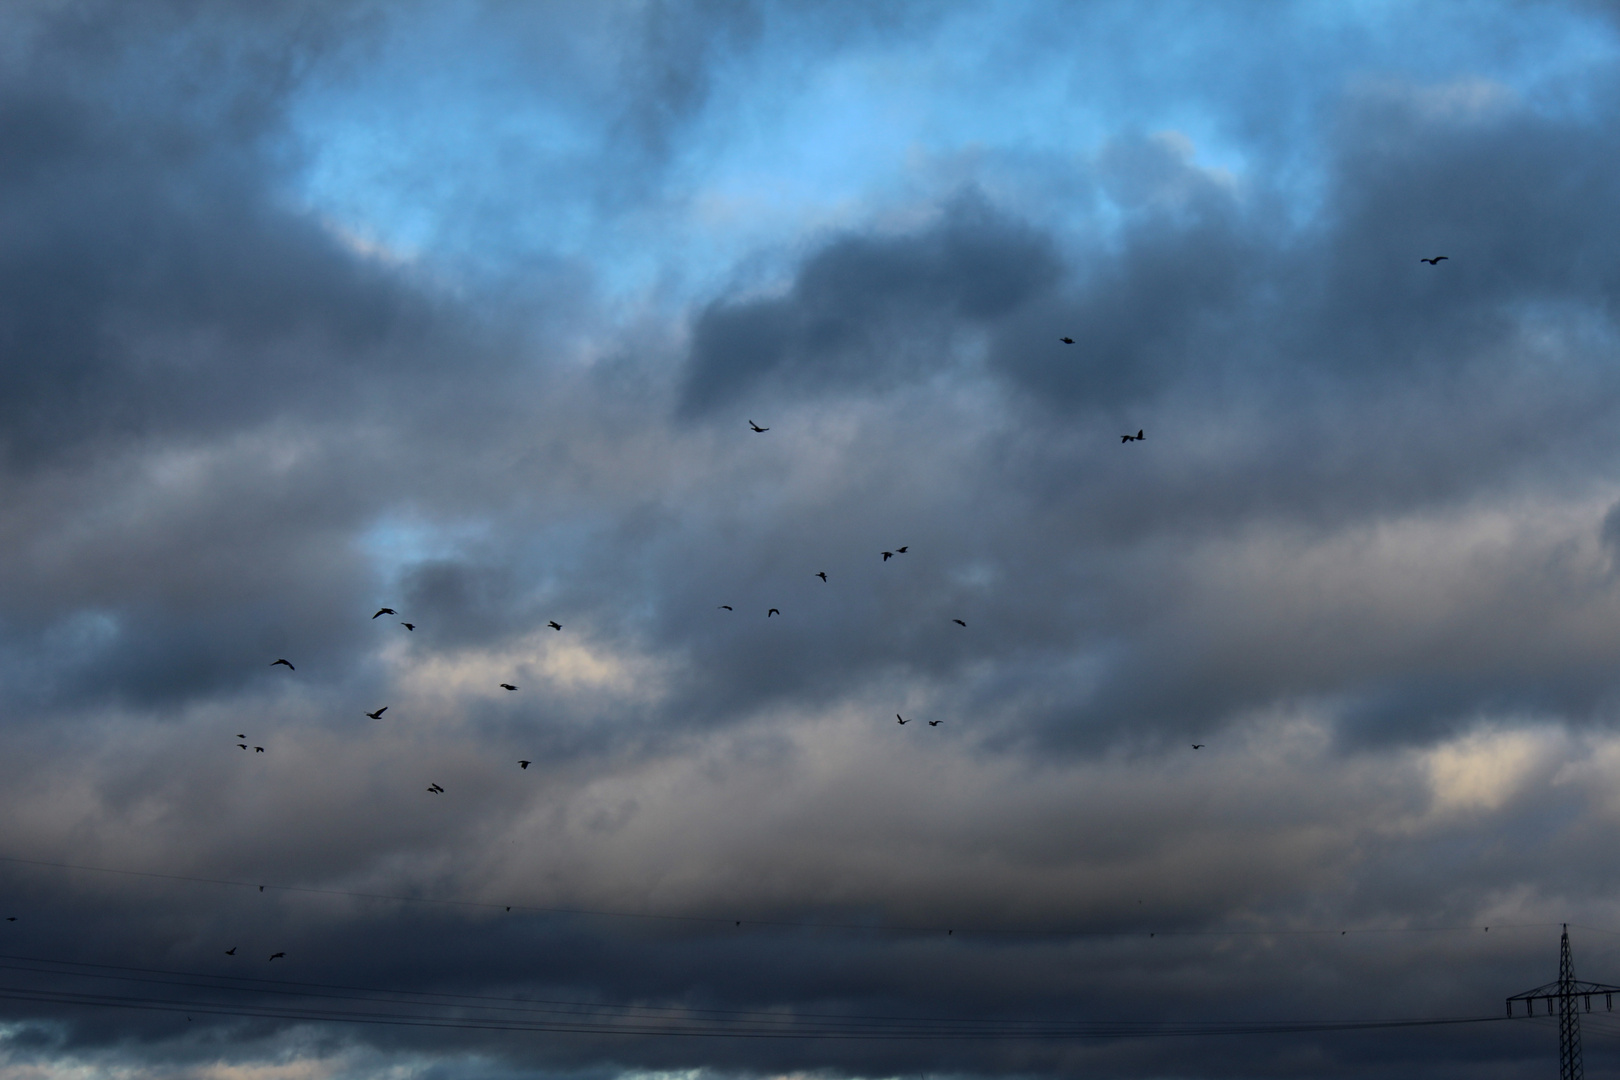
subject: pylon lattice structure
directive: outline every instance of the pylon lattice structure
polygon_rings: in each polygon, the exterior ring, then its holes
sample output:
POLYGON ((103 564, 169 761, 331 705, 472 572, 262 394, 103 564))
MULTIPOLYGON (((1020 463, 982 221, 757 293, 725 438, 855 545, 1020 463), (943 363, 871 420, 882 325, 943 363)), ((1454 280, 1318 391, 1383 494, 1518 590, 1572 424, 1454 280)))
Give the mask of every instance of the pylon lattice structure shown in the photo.
POLYGON ((1506 999, 1508 1017, 1516 1016, 1515 1002, 1525 1003, 1525 1016, 1535 1016, 1536 1002, 1544 1001, 1547 1015, 1557 1014, 1559 1021, 1560 1045, 1560 1080, 1584 1080, 1579 1017, 1582 1010, 1590 1012, 1593 997, 1601 995, 1607 1011, 1613 1011, 1613 997, 1620 992, 1620 986, 1578 981, 1574 975, 1568 931, 1565 923, 1560 942, 1560 960, 1558 980, 1506 999))

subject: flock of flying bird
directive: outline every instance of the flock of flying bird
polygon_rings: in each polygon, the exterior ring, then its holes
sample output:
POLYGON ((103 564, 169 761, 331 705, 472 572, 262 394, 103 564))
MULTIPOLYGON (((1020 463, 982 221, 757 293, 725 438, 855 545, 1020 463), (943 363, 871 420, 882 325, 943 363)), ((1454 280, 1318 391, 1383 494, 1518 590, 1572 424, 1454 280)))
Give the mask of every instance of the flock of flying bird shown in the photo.
MULTIPOLYGON (((879 552, 884 563, 895 557, 908 553, 909 544, 879 552)), ((1145 430, 1140 428, 1135 434, 1121 435, 1121 443, 1144 440, 1145 430)), ((762 434, 772 430, 749 419, 747 423, 752 432, 762 434)), ((372 616, 373 620, 385 615, 397 615, 397 611, 389 607, 382 607, 372 616)), ((1429 258, 1421 258, 1420 262, 1433 266, 1449 258, 1442 255, 1429 258)), ((386 705, 364 715, 378 721, 388 709, 386 705)), ((270 666, 285 666, 291 671, 296 670, 293 664, 285 658, 277 658, 270 666)), ((434 781, 426 789, 430 794, 445 794, 445 789, 434 781)), ((505 682, 497 684, 507 692, 517 691, 519 687, 505 682)), ((782 614, 778 608, 772 607, 767 610, 767 619, 782 614)), ((562 625, 553 620, 546 623, 551 630, 562 631, 562 625)), ((826 571, 817 571, 814 576, 826 584, 828 580, 826 571)), ((1064 335, 1058 340, 1066 345, 1076 344, 1075 339, 1064 335)), ((409 631, 414 631, 417 625, 402 620, 399 624, 409 631)), ((910 722, 900 714, 895 713, 897 724, 902 726, 910 722)), ((943 720, 927 720, 928 727, 937 727, 943 725, 943 720)), ((520 768, 526 770, 533 761, 519 759, 520 768)), ((967 625, 961 618, 953 618, 952 622, 965 629, 967 625)), ((735 611, 731 604, 720 604, 718 610, 735 611)), ((272 960, 285 957, 285 952, 276 952, 268 958, 272 960)), ((1193 743, 1190 747, 1194 750, 1204 749, 1206 743, 1193 743)), ((253 746, 255 753, 266 753, 264 746, 253 746)), ((234 946, 224 954, 234 956, 237 950, 234 946)), ((239 749, 248 750, 247 743, 238 743, 239 749)), ((246 735, 238 734, 236 738, 245 739, 246 735)))

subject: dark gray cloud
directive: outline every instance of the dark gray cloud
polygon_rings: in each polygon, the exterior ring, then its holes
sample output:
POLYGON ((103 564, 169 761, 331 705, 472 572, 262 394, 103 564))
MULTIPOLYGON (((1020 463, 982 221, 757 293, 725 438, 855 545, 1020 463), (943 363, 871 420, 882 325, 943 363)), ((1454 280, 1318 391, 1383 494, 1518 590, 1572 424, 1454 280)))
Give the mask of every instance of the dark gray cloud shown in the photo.
POLYGON ((697 1069, 718 1075, 1518 1075, 1551 1059, 1539 1025, 1187 1039, 811 1040, 342 1024, 333 1009, 397 1010, 400 993, 482 995, 430 1008, 436 1022, 498 1004, 557 1020, 634 1007, 724 1020, 765 1009, 809 1031, 827 1018, 1235 1020, 1497 1015, 1501 996, 1551 978, 1558 922, 1575 920, 1582 976, 1615 979, 1613 881, 1616 531, 1612 72, 1573 65, 1585 109, 1475 71, 1509 28, 1555 15, 1480 8, 1478 31, 1420 82, 1366 30, 1330 75, 1237 95, 1290 103, 1288 121, 1244 137, 1247 115, 1200 127, 1161 85, 1118 121, 1040 141, 1016 116, 986 145, 972 107, 929 121, 897 86, 1023 88, 1060 125, 1038 87, 1101 77, 1059 66, 1046 24, 899 6, 856 17, 779 7, 325 9, 49 7, 17 11, 0 79, 0 695, 0 896, 5 1068, 189 1075, 283 1061, 321 1076, 405 1069, 488 1077, 697 1069), (901 145, 905 155, 783 218, 770 205, 825 181, 901 145), (393 107, 409 111, 421 145, 387 139, 393 107), (511 169, 470 174, 509 142, 511 169), (410 152, 471 145, 447 165, 410 152))
POLYGON ((894 237, 856 235, 834 238, 803 261, 786 296, 712 303, 696 317, 681 399, 688 413, 709 413, 741 399, 758 401, 761 383, 779 395, 880 389, 946 371, 956 337, 995 326, 1040 297, 1059 277, 1061 265, 1051 239, 998 213, 971 192, 944 207, 939 220, 923 232, 894 237))

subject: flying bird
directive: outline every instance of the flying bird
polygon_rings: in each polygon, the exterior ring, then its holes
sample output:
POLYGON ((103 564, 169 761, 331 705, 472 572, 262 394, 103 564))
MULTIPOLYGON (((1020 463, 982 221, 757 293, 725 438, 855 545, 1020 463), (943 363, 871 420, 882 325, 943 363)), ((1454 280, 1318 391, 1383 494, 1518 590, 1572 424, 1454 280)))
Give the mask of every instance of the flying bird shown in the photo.
POLYGON ((260 746, 255 746, 254 749, 256 753, 262 753, 266 752, 264 747, 260 746))
POLYGON ((775 615, 780 614, 780 610, 773 607, 768 610, 767 616, 768 618, 775 615))
POLYGON ((232 949, 225 951, 225 955, 232 956, 236 955, 237 947, 233 947, 232 949))
POLYGON ((887 561, 894 556, 895 552, 886 551, 881 552, 882 557, 882 561, 887 561))
POLYGON ((10 917, 6 917, 6 921, 13 922, 17 921, 17 917, 14 916, 10 917))
POLYGON ((240 739, 246 739, 245 733, 238 733, 237 738, 240 739))
POLYGON ((1195 750, 1202 749, 1207 744, 1191 744, 1191 747, 1195 750))
POLYGON ((814 575, 821 579, 825 583, 827 580, 827 576, 825 572, 818 572, 814 575))
POLYGON ((756 433, 762 433, 771 429, 759 426, 754 421, 750 420, 748 422, 752 430, 756 433))
POLYGON ((1144 433, 1142 429, 1139 429, 1138 433, 1134 436, 1130 435, 1125 435, 1121 436, 1122 443, 1133 441, 1142 440, 1144 437, 1144 433))
POLYGON ((953 622, 965 628, 967 624, 963 620, 959 619, 952 619, 953 622))
POLYGON ((384 706, 373 712, 365 713, 368 717, 375 720, 380 719, 382 713, 386 712, 388 707, 384 706))
POLYGON ((729 611, 734 610, 732 606, 724 604, 718 606, 718 609, 723 609, 729 611))
POLYGON ((554 630, 559 631, 562 629, 562 626, 558 623, 554 621, 548 621, 547 625, 554 630))
POLYGON ((1448 256, 1441 256, 1430 258, 1420 258, 1420 262, 1426 263, 1432 265, 1436 265, 1440 261, 1447 260, 1448 256))
POLYGON ((277 952, 272 954, 269 958, 272 962, 274 959, 281 958, 285 958, 285 952, 277 952))
POLYGON ((272 662, 270 666, 285 665, 291 670, 296 670, 290 662, 285 659, 278 658, 278 659, 272 662))
POLYGON ((1075 343, 1075 340, 1069 337, 1065 336, 1059 339, 1062 343, 1071 345, 1075 343))
POLYGON ((500 687, 508 691, 515 691, 519 688, 512 684, 500 683, 500 687))
POLYGON ((931 720, 927 722, 929 726, 937 726, 941 725, 944 721, 935 720, 931 720))
POLYGON ((900 725, 904 725, 908 722, 897 713, 897 720, 900 725))
POLYGON ((529 760, 521 760, 518 762, 523 770, 527 769, 532 762, 529 760))
POLYGON ((248 748, 246 743, 239 743, 238 746, 245 751, 248 748))
POLYGON ((394 615, 398 613, 394 609, 387 607, 383 607, 378 610, 377 613, 372 616, 373 621, 374 620, 384 614, 394 615))
POLYGON ((444 793, 444 789, 435 782, 431 784, 427 790, 434 793, 444 793))
POLYGON ((901 546, 896 549, 896 553, 903 554, 908 552, 908 546, 901 546))
POLYGON ((414 624, 407 622, 402 622, 399 624, 403 626, 409 631, 414 631, 415 627, 414 624))

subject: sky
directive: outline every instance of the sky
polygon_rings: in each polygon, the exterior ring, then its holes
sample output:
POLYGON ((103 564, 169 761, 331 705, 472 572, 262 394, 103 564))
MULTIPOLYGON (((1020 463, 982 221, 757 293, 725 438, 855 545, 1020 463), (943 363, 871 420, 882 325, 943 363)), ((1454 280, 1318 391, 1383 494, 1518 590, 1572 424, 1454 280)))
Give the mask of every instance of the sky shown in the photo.
MULTIPOLYGON (((1620 12, 1598 3, 481 2, 16 0, 0 9, 0 1045, 0 1080, 603 1080, 1518 1077, 1552 1070, 1556 1021, 1504 1018, 1503 999, 1555 978, 1563 925, 1582 979, 1620 984, 1620 145, 1620 12)), ((1620 1022, 1598 1003, 1584 1021, 1587 1075, 1620 1078, 1620 1022)))

